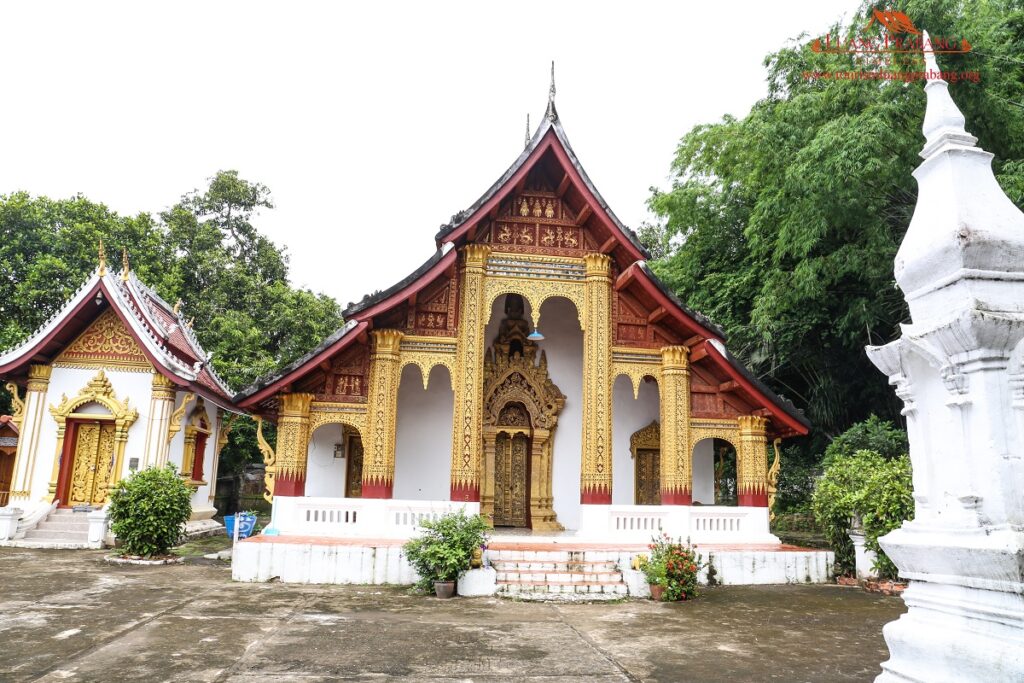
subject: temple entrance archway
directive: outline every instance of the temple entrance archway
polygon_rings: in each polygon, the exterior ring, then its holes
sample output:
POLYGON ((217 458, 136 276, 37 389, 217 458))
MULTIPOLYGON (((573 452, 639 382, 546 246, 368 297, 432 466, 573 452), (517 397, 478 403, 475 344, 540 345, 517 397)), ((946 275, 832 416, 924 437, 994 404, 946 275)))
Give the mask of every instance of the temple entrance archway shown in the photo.
POLYGON ((68 420, 66 428, 70 435, 65 437, 67 448, 66 457, 62 459, 61 475, 58 484, 59 497, 62 507, 84 505, 99 507, 106 503, 108 483, 114 462, 115 428, 112 416, 98 416, 96 420, 82 419, 68 420))
POLYGON ((552 463, 552 438, 566 398, 549 377, 547 355, 530 336, 523 298, 516 294, 508 294, 502 301, 504 315, 485 355, 483 403, 484 474, 481 495, 481 512, 497 526, 528 527, 537 530, 562 530, 553 508, 552 463))
POLYGON ((650 424, 632 434, 630 438, 630 450, 634 463, 634 505, 661 505, 660 488, 661 451, 660 436, 660 427, 658 421, 652 421, 650 424))

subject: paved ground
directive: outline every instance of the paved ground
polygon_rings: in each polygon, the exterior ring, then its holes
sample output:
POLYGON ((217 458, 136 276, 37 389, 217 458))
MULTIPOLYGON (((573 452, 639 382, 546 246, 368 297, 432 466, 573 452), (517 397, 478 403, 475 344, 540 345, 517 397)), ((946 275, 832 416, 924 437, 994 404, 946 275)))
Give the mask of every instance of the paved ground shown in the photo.
POLYGON ((608 604, 556 605, 480 599, 440 600, 415 596, 400 588, 232 583, 225 566, 112 567, 102 562, 103 552, 0 549, 0 681, 195 681, 268 682, 348 680, 367 681, 679 681, 871 681, 879 671, 878 663, 887 657, 880 626, 903 612, 903 601, 832 586, 726 587, 709 590, 696 603, 670 604, 636 601, 608 604))

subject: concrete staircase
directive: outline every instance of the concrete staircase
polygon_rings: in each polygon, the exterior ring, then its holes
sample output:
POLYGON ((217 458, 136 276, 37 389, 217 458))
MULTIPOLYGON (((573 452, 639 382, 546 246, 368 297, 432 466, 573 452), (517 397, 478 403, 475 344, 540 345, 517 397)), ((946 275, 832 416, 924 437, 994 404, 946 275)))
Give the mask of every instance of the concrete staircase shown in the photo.
POLYGON ((627 587, 618 568, 619 553, 603 551, 554 551, 498 550, 488 552, 488 559, 497 573, 498 595, 520 599, 547 600, 555 599, 588 601, 621 599, 627 597, 627 587))
POLYGON ((63 548, 83 548, 88 547, 89 524, 86 512, 59 508, 52 512, 34 528, 26 532, 23 541, 18 545, 30 545, 34 547, 63 548))

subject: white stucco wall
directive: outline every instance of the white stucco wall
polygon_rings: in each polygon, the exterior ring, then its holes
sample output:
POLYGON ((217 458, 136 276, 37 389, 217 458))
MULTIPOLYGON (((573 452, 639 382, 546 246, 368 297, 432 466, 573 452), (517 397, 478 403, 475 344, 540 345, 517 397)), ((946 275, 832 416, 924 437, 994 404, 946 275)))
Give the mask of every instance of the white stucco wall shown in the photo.
MULTIPOLYGON (((76 396, 97 373, 97 369, 58 368, 52 370, 39 431, 38 449, 35 454, 31 484, 31 501, 37 501, 47 495, 56 452, 57 424, 49 412, 49 406, 60 405, 62 393, 70 397, 76 396)), ((129 429, 121 476, 126 476, 131 458, 138 458, 141 463, 144 454, 146 427, 149 417, 149 409, 152 375, 148 372, 129 372, 110 370, 104 372, 110 381, 118 401, 129 398, 129 407, 138 410, 139 416, 129 429)))
POLYGON ((582 372, 583 336, 575 306, 566 299, 548 299, 541 308, 540 329, 546 339, 539 342, 540 348, 546 351, 550 377, 566 397, 566 403, 560 415, 553 443, 553 486, 554 508, 560 523, 567 529, 578 529, 580 514, 580 482, 582 439, 582 372))
POLYGON ((393 498, 409 500, 450 500, 451 447, 454 398, 449 371, 443 366, 435 366, 431 371, 427 390, 423 389, 422 376, 419 366, 412 364, 403 367, 398 394, 393 498))
POLYGON ((348 453, 345 458, 334 458, 334 444, 342 443, 343 427, 339 424, 329 424, 316 429, 309 443, 305 492, 306 496, 329 497, 341 498, 345 496, 345 475, 348 453))
POLYGON ((698 441, 694 448, 692 466, 693 490, 692 501, 708 505, 714 505, 714 440, 709 438, 698 441))
MULTIPOLYGON (((217 436, 217 422, 216 418, 217 406, 204 400, 205 408, 206 422, 210 432, 206 440, 203 456, 203 474, 202 479, 208 483, 199 487, 192 497, 193 510, 211 507, 210 496, 211 489, 215 489, 216 482, 212 481, 213 461, 215 455, 217 436)), ((180 473, 184 455, 184 429, 195 416, 198 398, 190 403, 183 418, 180 432, 176 436, 168 457, 170 462, 174 462, 180 473), (180 438, 180 445, 175 445, 180 438)), ((176 395, 176 408, 186 393, 178 391, 176 395)), ((140 447, 144 449, 144 442, 140 447)))
POLYGON ((613 480, 612 503, 618 505, 631 505, 635 503, 635 466, 630 449, 630 441, 632 434, 658 419, 660 407, 658 385, 653 381, 645 381, 641 383, 638 397, 634 399, 631 379, 623 375, 616 378, 613 387, 613 425, 612 429, 613 451, 613 480))

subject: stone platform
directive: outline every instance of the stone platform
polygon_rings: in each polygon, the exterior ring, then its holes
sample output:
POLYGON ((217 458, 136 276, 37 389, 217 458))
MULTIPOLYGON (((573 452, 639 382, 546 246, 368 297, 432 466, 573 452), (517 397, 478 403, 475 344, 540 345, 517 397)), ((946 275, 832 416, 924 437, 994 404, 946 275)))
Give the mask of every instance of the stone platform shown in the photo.
MULTIPOLYGON (((622 544, 579 541, 572 536, 535 537, 496 536, 491 542, 484 558, 498 573, 498 594, 555 593, 584 593, 643 596, 645 586, 629 573, 634 556, 650 552, 646 544, 622 544)), ((239 542, 233 555, 232 576, 236 581, 261 582, 277 579, 285 583, 342 584, 412 584, 418 578, 401 553, 402 541, 391 539, 349 539, 297 536, 260 536, 239 542)), ((729 585, 756 585, 830 582, 834 558, 831 552, 778 544, 761 545, 700 545, 694 546, 714 571, 702 571, 702 582, 729 585)))

